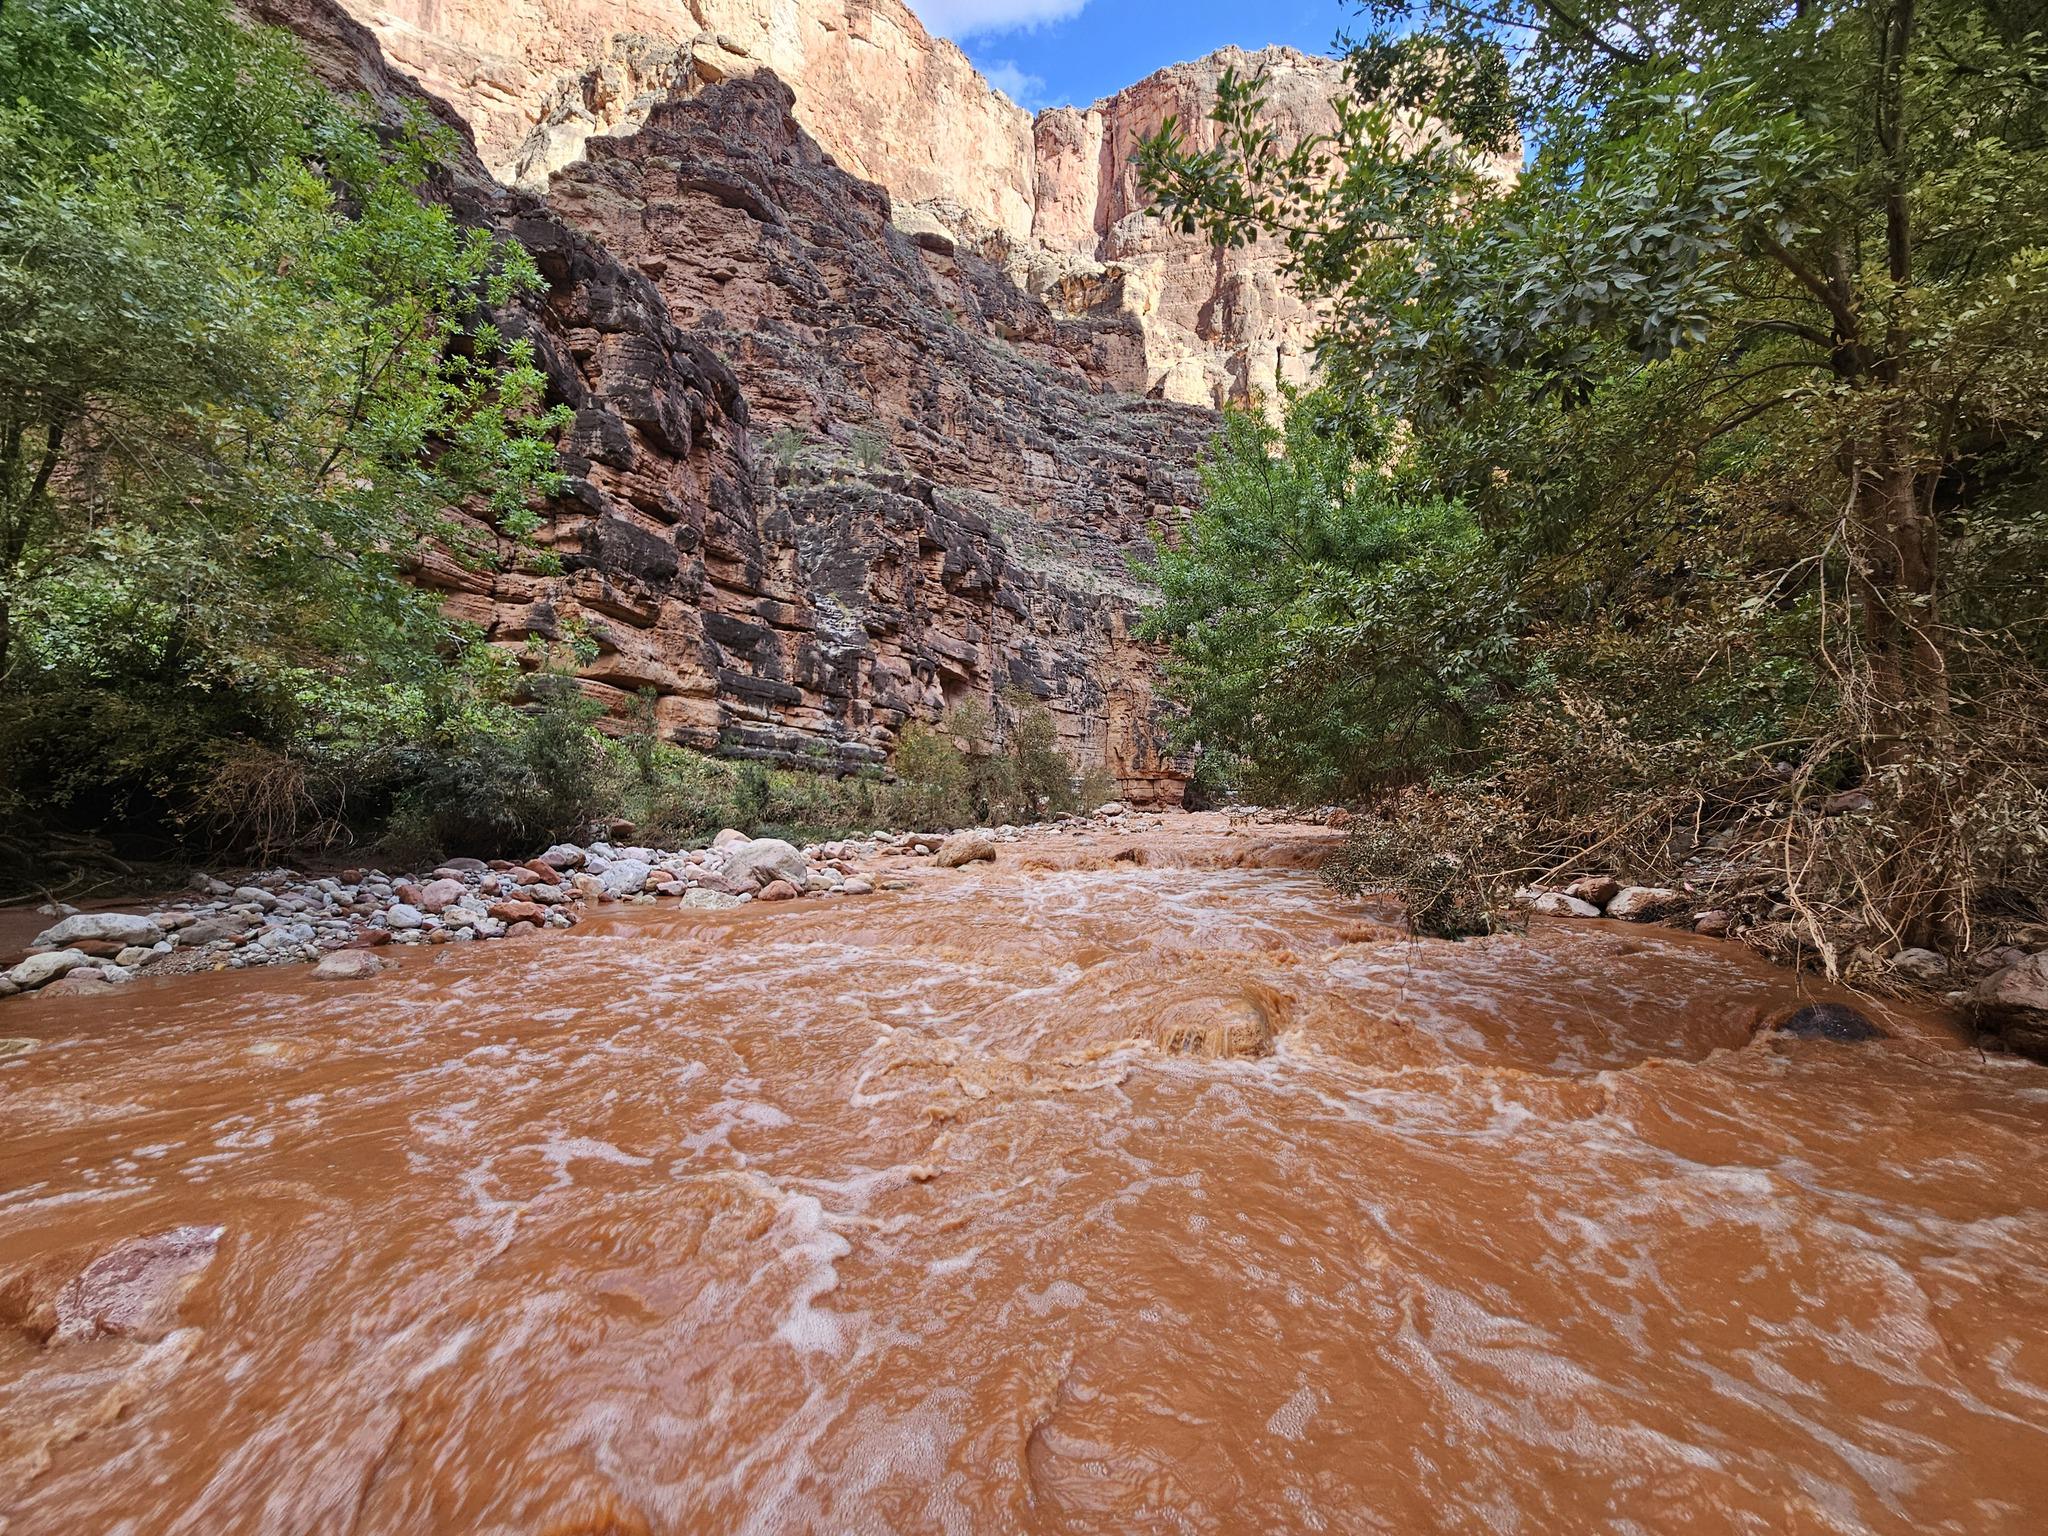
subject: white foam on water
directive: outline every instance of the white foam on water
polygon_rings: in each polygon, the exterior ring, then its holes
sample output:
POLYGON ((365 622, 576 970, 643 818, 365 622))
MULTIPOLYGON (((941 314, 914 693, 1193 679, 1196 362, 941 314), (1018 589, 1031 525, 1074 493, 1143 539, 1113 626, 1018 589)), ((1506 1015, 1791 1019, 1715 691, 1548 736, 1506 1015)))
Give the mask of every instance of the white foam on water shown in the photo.
POLYGON ((927 1261, 925 1268, 927 1274, 934 1278, 942 1278, 971 1269, 983 1250, 982 1245, 976 1245, 959 1254, 927 1261))
POLYGON ((1269 1433, 1290 1441, 1300 1440, 1322 1400, 1321 1395, 1314 1387, 1304 1383, 1266 1420, 1266 1428, 1269 1433))
POLYGON ((1034 1316, 1044 1317, 1056 1310, 1072 1310, 1086 1303, 1089 1294, 1081 1287, 1071 1281, 1056 1279, 1037 1292, 1024 1287, 1017 1292, 1018 1298, 1034 1316))

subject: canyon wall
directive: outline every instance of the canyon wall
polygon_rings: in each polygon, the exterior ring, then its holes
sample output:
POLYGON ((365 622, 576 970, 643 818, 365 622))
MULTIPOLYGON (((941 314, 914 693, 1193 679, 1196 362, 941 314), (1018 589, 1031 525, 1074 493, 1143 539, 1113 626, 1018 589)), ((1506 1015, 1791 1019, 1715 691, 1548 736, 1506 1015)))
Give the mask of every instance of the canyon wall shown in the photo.
MULTIPOLYGON (((803 130, 788 87, 759 71, 648 104, 634 133, 594 137, 540 197, 492 178, 455 104, 434 102, 463 135, 464 153, 436 193, 462 221, 496 228, 532 252, 547 288, 501 323, 534 344, 554 399, 574 412, 561 449, 567 488, 546 507, 537 551, 503 543, 490 570, 427 552, 417 574, 495 643, 526 658, 575 652, 581 687, 622 719, 645 697, 665 738, 730 755, 845 772, 882 765, 906 720, 938 718, 950 703, 1030 696, 1048 705, 1076 762, 1109 769, 1133 800, 1177 801, 1186 773, 1166 749, 1155 652, 1130 632, 1142 591, 1130 573, 1154 525, 1177 521, 1197 495, 1192 463, 1217 422, 1207 411, 1138 396, 1145 342, 1136 320, 1117 311, 1059 315, 942 231, 898 229, 887 192, 848 173, 803 130)), ((325 0, 252 0, 252 13, 296 31, 331 87, 368 94, 394 116, 419 88, 385 59, 375 37, 325 0)))
POLYGON ((1249 55, 1233 49, 1164 70, 1084 111, 1057 107, 1033 117, 993 90, 952 43, 931 37, 900 0, 343 0, 395 62, 472 124, 482 161, 503 181, 544 191, 549 175, 577 161, 592 137, 632 132, 656 106, 737 76, 770 73, 793 88, 795 121, 846 171, 886 188, 901 227, 944 234, 1064 314, 1118 310, 1135 321, 1140 342, 1132 384, 1142 394, 1213 407, 1308 378, 1314 317, 1279 278, 1279 252, 1269 241, 1225 252, 1146 215, 1134 165, 1137 146, 1170 113, 1204 146, 1217 83, 1226 67, 1266 74, 1275 124, 1288 134, 1328 131, 1342 72, 1335 61, 1275 47, 1249 55))

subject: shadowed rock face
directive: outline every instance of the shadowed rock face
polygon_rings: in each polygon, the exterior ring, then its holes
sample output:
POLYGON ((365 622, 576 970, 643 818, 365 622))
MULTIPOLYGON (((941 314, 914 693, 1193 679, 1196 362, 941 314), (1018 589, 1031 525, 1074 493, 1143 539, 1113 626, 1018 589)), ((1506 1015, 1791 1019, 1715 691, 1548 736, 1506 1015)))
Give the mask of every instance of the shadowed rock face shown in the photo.
MULTIPOLYGON (((884 761, 907 718, 935 719, 949 703, 1020 689, 1048 703, 1078 760, 1106 765, 1133 799, 1178 801, 1183 772, 1166 758, 1153 688, 1157 654, 1130 636, 1139 591, 1127 568, 1154 523, 1175 521, 1196 495, 1193 458, 1216 423, 1210 413, 1121 394, 1142 375, 1141 341, 1127 316, 1056 317, 992 266, 935 235, 915 242, 890 225, 887 193, 840 170, 797 125, 786 86, 754 76, 653 108, 638 134, 591 140, 589 157, 555 176, 547 199, 502 188, 469 155, 440 192, 461 219, 498 228, 531 251, 548 288, 504 326, 533 342, 555 397, 575 412, 561 449, 568 482, 539 535, 562 569, 545 575, 511 551, 506 569, 478 571, 430 552, 419 575, 508 649, 583 633, 598 652, 580 671, 585 690, 620 714, 645 689, 668 738, 734 755, 843 768, 884 761)), ((367 92, 391 110, 418 88, 385 65, 374 38, 326 0, 257 0, 253 13, 298 32, 330 85, 367 92)))

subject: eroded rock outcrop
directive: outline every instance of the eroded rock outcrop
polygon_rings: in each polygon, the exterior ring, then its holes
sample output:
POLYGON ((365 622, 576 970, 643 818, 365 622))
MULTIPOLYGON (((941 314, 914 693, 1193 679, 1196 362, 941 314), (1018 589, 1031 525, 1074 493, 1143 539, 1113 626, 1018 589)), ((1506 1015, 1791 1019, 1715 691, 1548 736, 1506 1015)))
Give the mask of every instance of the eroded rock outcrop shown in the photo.
MULTIPOLYGON (((1127 314, 1056 315, 991 264, 932 233, 916 240, 891 225, 888 194, 842 170, 800 127, 788 87, 762 75, 705 83, 697 95, 650 105, 637 133, 595 138, 542 197, 500 186, 468 155, 439 192, 461 219, 497 228, 532 252, 547 288, 503 325, 533 343, 554 397, 575 413, 561 448, 568 489, 548 508, 540 541, 560 570, 505 546, 495 569, 428 552, 418 574, 499 644, 520 653, 575 637, 596 652, 578 667, 583 688, 622 716, 646 693, 665 737, 725 753, 841 770, 884 762, 904 721, 936 718, 950 703, 1020 690, 1048 704, 1075 759, 1108 768, 1134 798, 1177 800, 1184 773, 1165 754, 1154 651, 1131 637, 1137 589, 1127 568, 1154 523, 1173 521, 1194 500, 1193 458, 1215 423, 1207 413, 1126 394, 1142 376, 1142 335, 1127 314)), ((395 112, 416 86, 387 66, 373 37, 326 0, 255 0, 254 13, 298 32, 330 85, 369 94, 395 112)))

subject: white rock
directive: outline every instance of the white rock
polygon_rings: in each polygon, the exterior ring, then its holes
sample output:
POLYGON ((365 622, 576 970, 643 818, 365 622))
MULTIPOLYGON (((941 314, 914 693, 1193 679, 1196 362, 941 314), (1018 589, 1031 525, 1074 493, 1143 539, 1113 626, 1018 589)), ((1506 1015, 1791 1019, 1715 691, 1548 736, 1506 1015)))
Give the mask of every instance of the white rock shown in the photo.
POLYGON ((652 873, 649 863, 635 859, 619 859, 608 864, 599 877, 604 894, 614 898, 622 898, 639 894, 643 891, 652 873))
POLYGON ((415 907, 405 903, 396 903, 384 913, 386 924, 389 928, 399 931, 421 929, 424 923, 424 915, 415 907))
POLYGON ((63 949, 27 957, 6 973, 8 980, 21 990, 33 990, 78 968, 92 964, 91 957, 76 949, 63 949))
POLYGON ((744 897, 703 888, 691 889, 682 899, 681 904, 684 908, 704 910, 724 910, 744 904, 744 897))
POLYGON ((733 849, 724 870, 727 879, 740 884, 752 883, 758 889, 780 879, 799 889, 805 884, 808 868, 800 851, 782 839, 764 838, 748 841, 733 849))
POLYGON ((150 917, 124 913, 77 913, 62 920, 39 935, 35 941, 36 946, 66 946, 79 941, 98 941, 129 945, 147 945, 156 943, 164 937, 163 929, 150 917))
POLYGON ((320 979, 350 980, 366 978, 377 974, 386 968, 387 961, 374 951, 367 949, 345 949, 329 953, 314 968, 313 975, 320 979))
POLYGON ((1602 915, 1601 909, 1591 903, 1574 897, 1563 892, 1551 891, 1538 893, 1529 904, 1532 910, 1540 914, 1576 918, 1597 918, 1602 915))

